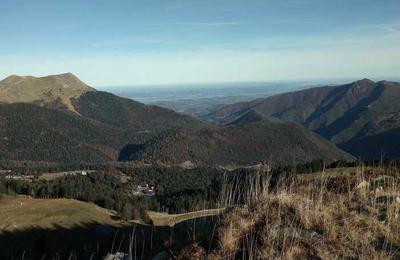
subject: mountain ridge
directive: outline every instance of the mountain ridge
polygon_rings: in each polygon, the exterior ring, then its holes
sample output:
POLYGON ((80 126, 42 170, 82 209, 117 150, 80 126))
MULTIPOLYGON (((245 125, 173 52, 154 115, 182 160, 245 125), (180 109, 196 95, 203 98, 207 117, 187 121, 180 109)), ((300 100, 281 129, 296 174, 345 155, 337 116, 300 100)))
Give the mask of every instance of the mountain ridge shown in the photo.
POLYGON ((199 164, 216 165, 235 163, 246 165, 268 160, 278 163, 283 163, 291 160, 304 161, 319 159, 330 161, 334 159, 343 159, 352 160, 353 158, 329 142, 302 127, 277 124, 263 116, 266 122, 247 125, 248 122, 258 118, 257 114, 249 114, 240 126, 220 127, 207 124, 189 116, 156 106, 148 105, 91 88, 70 73, 39 78, 29 77, 11 76, 0 82, 2 92, 14 87, 14 95, 24 97, 16 100, 1 96, 6 102, 0 103, 0 159, 63 162, 107 162, 121 160, 132 160, 150 162, 162 162, 168 164, 178 164, 189 160, 199 164))
MULTIPOLYGON (((346 150, 356 156, 361 155, 360 148, 355 151, 351 150, 351 142, 356 140, 358 148, 362 143, 361 139, 368 137, 368 140, 377 140, 369 137, 376 135, 384 136, 383 133, 400 127, 400 120, 396 115, 400 113, 400 83, 387 81, 381 81, 375 82, 368 79, 363 79, 344 85, 319 87, 286 93, 242 103, 225 106, 209 114, 209 121, 218 123, 222 125, 229 125, 251 111, 261 116, 276 118, 285 122, 294 122, 300 124, 330 140, 346 150)), ((366 156, 366 152, 362 152, 363 157, 370 159, 379 159, 380 155, 374 152, 366 156)), ((377 150, 378 143, 367 145, 366 142, 365 149, 377 150)), ((390 155, 394 153, 386 153, 389 159, 398 157, 390 155)), ((386 147, 382 146, 383 152, 386 147)))

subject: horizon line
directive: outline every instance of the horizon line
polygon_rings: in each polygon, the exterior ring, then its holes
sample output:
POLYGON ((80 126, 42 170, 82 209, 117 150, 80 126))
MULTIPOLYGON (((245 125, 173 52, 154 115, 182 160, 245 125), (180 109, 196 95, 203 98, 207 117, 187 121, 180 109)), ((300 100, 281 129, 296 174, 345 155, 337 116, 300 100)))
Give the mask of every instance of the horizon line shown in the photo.
POLYGON ((384 81, 386 80, 391 81, 400 81, 400 77, 396 76, 391 76, 389 77, 354 77, 332 78, 315 78, 293 79, 262 80, 246 81, 216 81, 194 82, 187 82, 165 83, 147 83, 141 84, 107 85, 93 85, 94 87, 99 88, 116 88, 149 87, 166 87, 170 86, 179 87, 191 86, 212 85, 242 84, 251 84, 274 83, 294 83, 317 84, 322 84, 331 85, 340 84, 349 82, 353 82, 364 79, 369 79, 375 82, 384 81))

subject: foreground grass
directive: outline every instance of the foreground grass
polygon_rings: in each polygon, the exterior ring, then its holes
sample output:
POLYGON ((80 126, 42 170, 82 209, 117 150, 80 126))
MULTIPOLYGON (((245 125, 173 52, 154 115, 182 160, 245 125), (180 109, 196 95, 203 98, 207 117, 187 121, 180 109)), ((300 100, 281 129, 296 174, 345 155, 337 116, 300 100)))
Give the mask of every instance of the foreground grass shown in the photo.
POLYGON ((198 254, 209 259, 400 259, 400 172, 398 168, 366 168, 361 167, 336 169, 309 175, 296 176, 281 181, 271 190, 269 185, 264 185, 262 190, 248 207, 233 209, 221 218, 222 223, 218 230, 219 248, 209 253, 197 245, 192 245, 181 252, 182 259, 191 254, 198 254))

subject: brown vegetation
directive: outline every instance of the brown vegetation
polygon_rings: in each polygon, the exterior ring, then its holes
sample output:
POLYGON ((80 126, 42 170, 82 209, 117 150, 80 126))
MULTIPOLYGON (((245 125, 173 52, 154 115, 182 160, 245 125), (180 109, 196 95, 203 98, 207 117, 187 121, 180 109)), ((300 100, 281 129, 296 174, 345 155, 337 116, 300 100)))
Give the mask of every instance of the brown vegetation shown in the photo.
POLYGON ((345 173, 346 169, 340 169, 343 174, 333 173, 321 173, 313 178, 296 177, 289 181, 281 182, 274 191, 263 190, 257 201, 247 208, 235 209, 224 217, 219 232, 219 249, 212 253, 213 257, 217 256, 224 259, 366 259, 398 259, 400 246, 400 180, 398 176, 398 169, 386 168, 373 168, 366 170, 361 168, 345 173))

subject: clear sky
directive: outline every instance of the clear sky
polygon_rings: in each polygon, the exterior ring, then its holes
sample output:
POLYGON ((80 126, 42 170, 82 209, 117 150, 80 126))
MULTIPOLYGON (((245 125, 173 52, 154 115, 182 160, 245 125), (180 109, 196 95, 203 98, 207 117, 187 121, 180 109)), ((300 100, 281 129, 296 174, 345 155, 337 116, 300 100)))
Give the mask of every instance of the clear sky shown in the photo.
POLYGON ((391 78, 400 76, 400 0, 164 0, 123 1, 41 0, 0 0, 0 78, 13 74, 38 76, 68 72, 72 72, 92 86, 132 85, 151 84, 245 81, 265 81, 334 78, 391 78))

